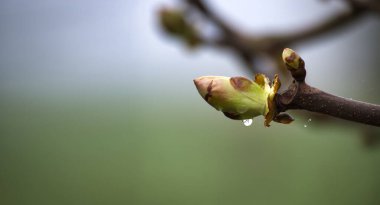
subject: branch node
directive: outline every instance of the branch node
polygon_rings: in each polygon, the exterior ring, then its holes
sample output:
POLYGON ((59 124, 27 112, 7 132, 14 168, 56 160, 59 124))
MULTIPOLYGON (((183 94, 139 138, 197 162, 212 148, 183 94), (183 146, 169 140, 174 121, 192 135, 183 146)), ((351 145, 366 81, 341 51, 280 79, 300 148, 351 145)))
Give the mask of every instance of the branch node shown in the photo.
MULTIPOLYGON (((305 83, 306 71, 304 62, 300 56, 291 49, 285 48, 282 57, 287 68, 291 73, 294 79, 292 84, 288 88, 287 90, 280 94, 276 94, 274 101, 277 113, 283 112, 290 109, 298 109, 307 110, 313 112, 321 113, 339 118, 375 126, 380 126, 380 105, 378 105, 357 101, 336 96, 326 93, 305 83)), ((281 115, 274 121, 285 122, 291 121, 291 118, 285 115, 281 115)))

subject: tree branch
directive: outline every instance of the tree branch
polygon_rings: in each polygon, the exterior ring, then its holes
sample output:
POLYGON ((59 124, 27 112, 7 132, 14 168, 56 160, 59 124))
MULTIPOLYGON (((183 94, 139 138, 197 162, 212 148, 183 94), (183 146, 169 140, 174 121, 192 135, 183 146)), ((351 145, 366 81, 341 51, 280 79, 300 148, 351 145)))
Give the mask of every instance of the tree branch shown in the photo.
POLYGON ((257 54, 264 53, 275 58, 279 53, 277 52, 285 47, 289 47, 293 44, 309 40, 344 27, 353 22, 364 14, 370 11, 379 12, 379 4, 372 1, 345 0, 350 7, 349 11, 342 12, 319 23, 308 28, 290 34, 278 35, 274 34, 261 37, 257 37, 254 35, 247 35, 230 25, 221 18, 202 0, 185 0, 186 3, 198 11, 218 28, 222 32, 218 39, 203 39, 206 45, 221 47, 231 50, 237 54, 237 55, 250 71, 254 71, 253 62, 257 54))
POLYGON ((377 105, 336 96, 326 93, 305 83, 306 72, 304 60, 293 51, 289 49, 285 49, 283 55, 283 59, 294 80, 293 82, 286 91, 280 94, 276 94, 275 99, 276 109, 278 113, 293 109, 301 109, 324 114, 347 120, 380 127, 380 105, 377 105))
POLYGON ((221 31, 221 34, 217 40, 204 39, 206 44, 221 47, 227 48, 235 52, 240 59, 250 71, 253 67, 252 65, 254 50, 251 45, 241 32, 234 28, 226 22, 220 17, 202 0, 185 0, 188 4, 199 11, 202 15, 208 19, 221 31))
POLYGON ((291 44, 309 40, 319 36, 339 29, 344 27, 353 22, 364 14, 366 10, 360 7, 356 6, 351 6, 350 10, 342 12, 323 21, 310 27, 292 34, 284 35, 277 38, 277 42, 274 42, 274 44, 284 45, 286 46, 291 44))
POLYGON ((209 8, 207 4, 206 4, 201 0, 186 0, 186 2, 190 5, 191 5, 198 10, 206 17, 216 25, 227 34, 232 36, 236 35, 236 31, 216 14, 214 11, 209 8))

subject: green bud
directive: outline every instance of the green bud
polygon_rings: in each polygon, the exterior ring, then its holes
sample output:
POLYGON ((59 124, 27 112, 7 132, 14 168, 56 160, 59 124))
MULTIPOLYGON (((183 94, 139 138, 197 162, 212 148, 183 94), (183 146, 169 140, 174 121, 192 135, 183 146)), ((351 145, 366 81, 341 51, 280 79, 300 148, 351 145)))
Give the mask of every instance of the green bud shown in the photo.
POLYGON ((284 61, 286 65, 288 65, 290 69, 298 69, 302 67, 304 67, 304 62, 300 56, 294 51, 292 49, 286 48, 283 51, 282 55, 283 61, 284 61))
POLYGON ((272 91, 269 85, 269 80, 263 75, 257 75, 258 83, 255 82, 243 77, 234 77, 212 76, 206 76, 200 77, 194 80, 195 85, 199 93, 204 99, 208 103, 217 110, 222 112, 229 118, 236 120, 249 119, 261 115, 265 116, 268 112, 268 96, 272 91))
POLYGON ((190 48, 198 46, 201 42, 201 38, 200 38, 198 30, 186 19, 183 11, 178 9, 174 9, 162 8, 159 13, 161 25, 167 33, 171 35, 179 38, 183 40, 190 48))
POLYGON ((159 13, 162 27, 169 33, 176 35, 177 35, 184 32, 186 26, 186 22, 183 15, 183 12, 179 10, 172 9, 162 8, 159 13))

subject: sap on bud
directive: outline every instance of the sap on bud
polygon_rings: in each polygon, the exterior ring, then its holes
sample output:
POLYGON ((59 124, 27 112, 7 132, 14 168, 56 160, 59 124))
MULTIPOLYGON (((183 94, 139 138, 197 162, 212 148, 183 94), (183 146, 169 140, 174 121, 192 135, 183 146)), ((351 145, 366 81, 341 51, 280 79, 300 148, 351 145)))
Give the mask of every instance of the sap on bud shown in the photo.
POLYGON ((226 117, 237 120, 248 119, 261 115, 265 116, 268 112, 268 104, 267 102, 268 96, 271 91, 269 84, 269 82, 264 75, 260 75, 260 81, 257 83, 246 78, 242 77, 207 76, 200 77, 194 80, 195 85, 200 95, 213 107, 218 110, 223 112, 226 117))

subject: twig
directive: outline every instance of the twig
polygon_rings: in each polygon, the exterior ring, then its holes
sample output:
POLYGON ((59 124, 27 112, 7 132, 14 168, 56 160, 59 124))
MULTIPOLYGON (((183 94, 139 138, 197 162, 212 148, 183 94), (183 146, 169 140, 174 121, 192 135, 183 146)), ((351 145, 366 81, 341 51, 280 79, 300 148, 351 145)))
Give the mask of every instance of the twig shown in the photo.
POLYGON ((185 0, 188 4, 197 10, 218 28, 222 31, 219 39, 204 39, 207 45, 222 47, 234 51, 237 55, 245 64, 247 69, 254 72, 253 61, 258 53, 264 53, 275 58, 279 53, 277 52, 285 47, 289 47, 293 44, 309 40, 321 35, 331 32, 348 25, 369 11, 380 11, 379 3, 372 1, 367 1, 365 2, 353 0, 346 0, 350 7, 350 10, 338 14, 318 24, 295 33, 283 35, 268 35, 263 37, 249 36, 246 35, 231 26, 221 18, 202 0, 185 0))
POLYGON ((201 0, 184 0, 191 6, 196 9, 212 22, 221 30, 222 34, 217 40, 204 39, 208 45, 215 45, 221 47, 227 48, 234 51, 240 59, 250 71, 253 67, 252 65, 254 50, 250 44, 241 32, 231 26, 221 18, 205 3, 201 0))
MULTIPOLYGON (((353 22, 364 14, 365 10, 360 7, 356 6, 351 6, 350 10, 342 12, 321 22, 303 30, 290 34, 276 37, 277 40, 272 44, 276 45, 287 46, 291 44, 309 40, 321 35, 337 30, 344 27, 353 22)), ((276 38, 275 37, 268 37, 270 38, 276 38)))
POLYGON ((289 71, 294 79, 293 82, 283 94, 277 94, 275 97, 276 108, 278 113, 293 109, 301 109, 324 114, 348 120, 375 126, 380 126, 380 105, 377 105, 353 100, 331 95, 309 85, 305 81, 306 73, 305 64, 301 57, 300 57, 293 51, 289 49, 284 49, 283 58, 289 71))
POLYGON ((200 11, 204 16, 208 18, 228 35, 235 35, 236 33, 235 29, 234 29, 224 21, 214 12, 209 8, 207 4, 206 4, 201 0, 186 0, 187 3, 200 11))

